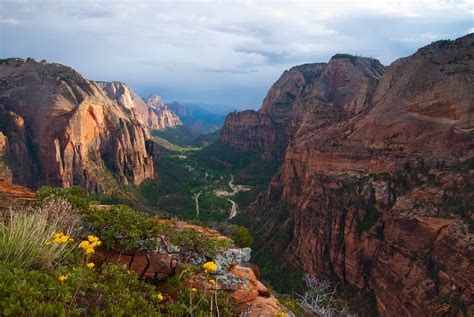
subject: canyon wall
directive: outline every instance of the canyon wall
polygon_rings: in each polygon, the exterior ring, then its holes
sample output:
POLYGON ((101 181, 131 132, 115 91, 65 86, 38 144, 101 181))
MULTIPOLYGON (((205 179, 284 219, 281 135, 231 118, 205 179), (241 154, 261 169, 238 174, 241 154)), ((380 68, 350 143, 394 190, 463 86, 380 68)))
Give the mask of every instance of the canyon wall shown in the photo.
POLYGON ((97 82, 98 85, 104 90, 108 97, 124 108, 134 111, 140 122, 146 126, 150 130, 157 130, 182 125, 182 123, 178 116, 171 111, 164 103, 160 96, 156 95, 152 95, 145 101, 140 97, 129 87, 125 84, 120 82, 115 81, 113 82, 97 82))
POLYGON ((330 123, 341 121, 362 111, 366 101, 372 94, 376 83, 384 71, 384 66, 374 59, 339 54, 334 56, 328 63, 307 64, 294 67, 284 72, 280 78, 272 86, 263 102, 261 109, 257 112, 251 110, 243 112, 229 114, 221 131, 221 140, 239 149, 257 152, 261 152, 264 159, 282 160, 287 146, 291 141, 300 127, 307 112, 318 112, 318 122, 313 122, 313 125, 325 126, 330 123))
POLYGON ((473 233, 474 159, 474 103, 472 90, 474 86, 473 34, 454 41, 439 41, 420 49, 413 55, 396 61, 386 69, 368 66, 379 65, 372 60, 361 65, 361 58, 338 54, 326 65, 318 64, 305 75, 287 77, 295 68, 286 72, 272 88, 259 112, 234 114, 227 120, 221 136, 223 141, 243 149, 255 140, 265 140, 258 149, 275 160, 264 144, 271 144, 276 139, 286 139, 281 170, 273 178, 269 187, 246 211, 246 216, 252 220, 252 229, 259 232, 261 241, 272 241, 262 245, 277 254, 284 254, 287 261, 314 276, 336 276, 340 282, 373 292, 379 314, 386 316, 450 316, 474 314, 474 237, 473 233), (276 123, 254 128, 252 122, 261 123, 261 115, 276 123), (264 126, 282 126, 276 132, 264 126), (301 102, 286 102, 290 99, 301 102))
POLYGON ((41 185, 64 186, 79 185, 94 193, 109 193, 117 183, 138 185, 145 179, 155 177, 153 159, 159 157, 147 130, 141 123, 141 119, 131 105, 111 100, 97 83, 88 80, 71 68, 59 64, 12 58, 0 61, 0 131, 3 136, 3 160, 8 167, 13 182, 24 185, 34 189, 41 185))

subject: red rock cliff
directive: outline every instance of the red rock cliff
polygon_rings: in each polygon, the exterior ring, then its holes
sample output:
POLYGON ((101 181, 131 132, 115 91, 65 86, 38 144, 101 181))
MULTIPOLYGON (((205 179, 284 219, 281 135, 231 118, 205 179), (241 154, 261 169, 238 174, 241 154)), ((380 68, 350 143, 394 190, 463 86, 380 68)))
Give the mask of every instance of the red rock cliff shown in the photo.
MULTIPOLYGON (((412 56, 398 60, 388 67, 381 78, 344 89, 344 82, 328 81, 321 93, 317 88, 318 106, 307 106, 300 117, 301 122, 289 143, 281 170, 273 179, 269 188, 247 211, 255 229, 265 233, 262 240, 286 233, 286 239, 280 239, 271 247, 278 253, 283 252, 290 263, 313 275, 335 274, 342 282, 373 291, 379 313, 384 316, 453 316, 474 314, 474 273, 473 196, 474 105, 472 94, 474 83, 473 34, 454 41, 440 41, 419 50, 412 56), (344 110, 333 115, 332 110, 336 105, 344 110)), ((276 114, 285 119, 284 110, 295 112, 294 108, 274 108, 265 104, 259 112, 276 114)), ((286 86, 296 86, 302 81, 301 77, 286 86)))
POLYGON ((336 55, 328 63, 308 64, 294 67, 284 72, 282 76, 272 86, 263 102, 261 109, 257 112, 251 111, 229 114, 221 131, 221 140, 240 149, 261 152, 263 158, 279 160, 283 159, 286 147, 298 130, 307 112, 318 113, 319 120, 318 125, 323 126, 346 118, 362 111, 366 101, 372 94, 377 81, 385 69, 377 60, 346 55, 336 55))
POLYGON ((13 181, 34 188, 40 185, 64 186, 81 185, 89 191, 105 193, 111 191, 115 182, 138 185, 145 179, 155 177, 152 157, 157 155, 147 131, 133 110, 124 105, 113 102, 95 82, 89 81, 71 68, 58 64, 18 59, 8 59, 0 61, 0 130, 6 138, 7 147, 4 151, 9 167, 13 172, 13 181))

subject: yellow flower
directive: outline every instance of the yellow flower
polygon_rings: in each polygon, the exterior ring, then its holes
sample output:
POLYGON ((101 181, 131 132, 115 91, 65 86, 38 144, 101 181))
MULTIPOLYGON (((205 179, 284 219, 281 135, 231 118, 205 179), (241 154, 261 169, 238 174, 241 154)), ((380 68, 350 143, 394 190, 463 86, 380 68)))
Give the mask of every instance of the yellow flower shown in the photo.
POLYGON ((95 252, 93 247, 91 247, 84 250, 85 254, 90 255, 88 254, 93 254, 95 252))
POLYGON ((60 244, 70 242, 74 240, 70 237, 66 235, 62 232, 58 232, 53 235, 53 239, 52 239, 54 243, 60 244))
POLYGON ((78 247, 84 250, 88 250, 87 249, 91 248, 91 245, 89 241, 84 240, 80 242, 78 246, 80 246, 78 247))
POLYGON ((202 265, 203 269, 204 267, 205 273, 211 273, 217 270, 217 265, 213 262, 207 262, 202 265))
POLYGON ((62 282, 68 279, 69 278, 65 275, 61 275, 61 277, 60 275, 58 279, 60 279, 58 280, 62 282))
POLYGON ((95 264, 91 262, 89 263, 88 264, 87 262, 86 267, 90 269, 94 268, 95 264))
POLYGON ((213 285, 217 284, 215 283, 217 282, 213 279, 209 280, 209 283, 213 285))
POLYGON ((280 311, 282 312, 279 312, 278 317, 288 317, 288 314, 284 312, 280 311))
POLYGON ((164 297, 160 291, 157 295, 158 302, 162 302, 164 299, 164 297))
POLYGON ((88 236, 88 241, 92 243, 99 241, 100 241, 98 237, 91 235, 88 236))
POLYGON ((195 292, 196 294, 197 290, 196 288, 192 288, 191 290, 194 294, 195 292))

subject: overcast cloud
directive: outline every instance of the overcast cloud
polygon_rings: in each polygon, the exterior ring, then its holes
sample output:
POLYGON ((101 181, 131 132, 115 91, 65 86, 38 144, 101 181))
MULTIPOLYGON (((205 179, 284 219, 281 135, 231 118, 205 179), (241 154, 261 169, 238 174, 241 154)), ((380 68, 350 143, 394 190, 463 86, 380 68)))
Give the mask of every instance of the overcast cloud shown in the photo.
POLYGON ((295 65, 312 62, 325 62, 335 53, 348 53, 375 57, 387 65, 396 59, 414 53, 419 47, 441 39, 453 39, 474 31, 474 10, 472 1, 421 1, 417 0, 377 1, 188 1, 102 1, 96 0, 64 1, 44 1, 0 0, 0 57, 31 57, 60 63, 73 67, 89 79, 126 82, 144 97, 155 91, 169 101, 176 100, 226 104, 241 108, 259 106, 268 89, 284 70, 295 65))

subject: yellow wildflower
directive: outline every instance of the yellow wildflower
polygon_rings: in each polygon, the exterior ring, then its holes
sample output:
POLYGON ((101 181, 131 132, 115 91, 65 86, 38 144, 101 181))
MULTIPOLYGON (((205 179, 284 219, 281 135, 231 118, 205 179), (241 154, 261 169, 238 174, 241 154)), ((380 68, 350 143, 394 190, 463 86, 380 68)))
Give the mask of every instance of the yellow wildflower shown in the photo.
POLYGON ((213 262, 207 262, 202 265, 203 269, 204 267, 205 273, 211 273, 217 270, 217 265, 213 262))
POLYGON ((191 290, 194 294, 195 292, 196 294, 197 290, 196 288, 192 288, 191 290))
POLYGON ((78 247, 84 250, 88 250, 87 249, 91 248, 91 245, 89 241, 84 240, 80 242, 78 246, 80 246, 78 247))
POLYGON ((90 247, 84 250, 85 254, 90 255, 88 254, 93 254, 95 252, 93 247, 90 247))
POLYGON ((60 275, 58 279, 59 279, 59 281, 63 282, 64 281, 68 279, 69 278, 65 275, 60 275))
POLYGON ((164 299, 164 297, 160 291, 157 295, 158 302, 162 302, 164 299))
POLYGON ((280 313, 279 311, 278 317, 288 317, 288 314, 282 311, 280 313))
POLYGON ((53 235, 53 239, 52 239, 54 243, 60 244, 70 242, 74 240, 70 237, 66 235, 62 232, 58 232, 53 235))
POLYGON ((217 284, 215 283, 217 282, 213 279, 209 280, 209 283, 213 285, 217 284))
POLYGON ((90 269, 94 268, 95 264, 92 262, 89 263, 88 264, 87 262, 86 267, 90 269))
POLYGON ((91 244, 92 243, 99 241, 100 241, 98 237, 91 235, 88 236, 88 240, 91 244))

